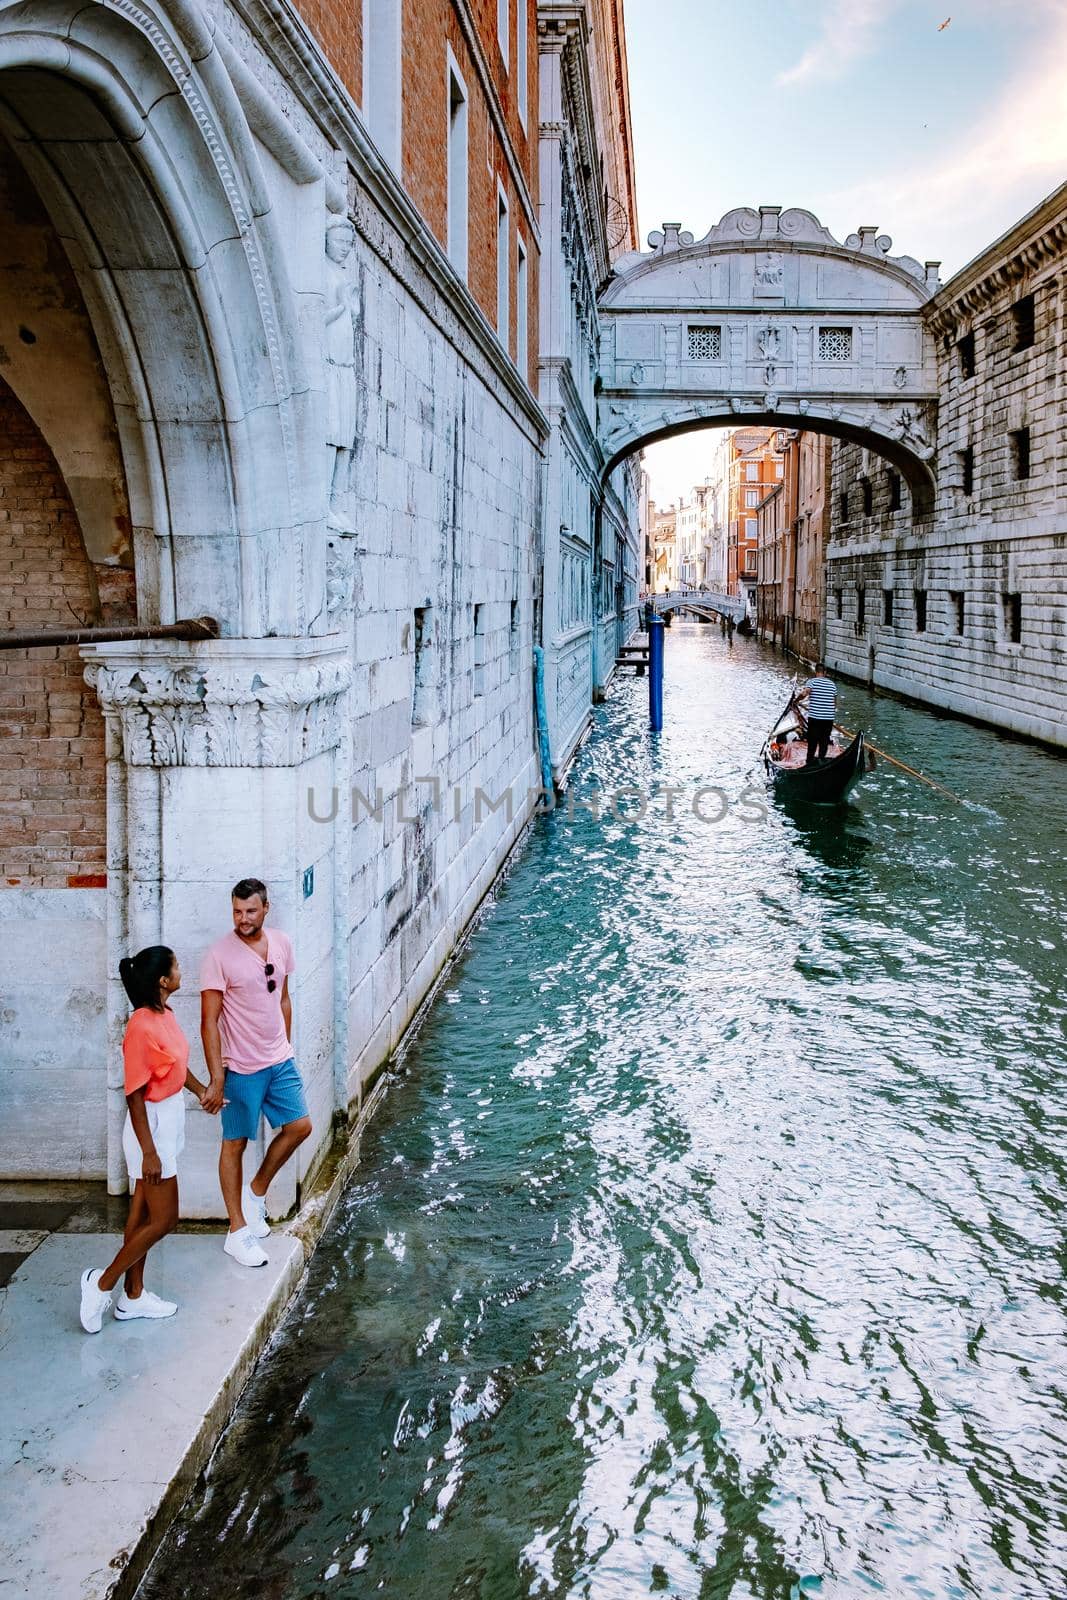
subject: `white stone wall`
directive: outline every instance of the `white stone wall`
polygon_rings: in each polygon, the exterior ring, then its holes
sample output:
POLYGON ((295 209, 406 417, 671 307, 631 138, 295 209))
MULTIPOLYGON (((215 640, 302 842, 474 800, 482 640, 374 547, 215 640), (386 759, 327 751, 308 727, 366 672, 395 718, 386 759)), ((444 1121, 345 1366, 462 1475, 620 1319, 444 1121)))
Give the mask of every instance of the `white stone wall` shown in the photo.
POLYGON ((915 519, 904 483, 899 510, 892 511, 888 463, 854 446, 834 446, 831 537, 826 566, 826 655, 836 669, 1015 732, 1067 745, 1067 491, 1062 456, 1064 323, 1059 278, 1062 268, 1062 223, 1067 214, 1067 191, 1062 191, 983 258, 952 280, 930 306, 929 319, 937 338, 940 390, 936 504, 932 517, 915 519), (1031 347, 1017 351, 1013 307, 1030 294, 1034 296, 1035 338, 1031 347), (1027 427, 1030 437, 1030 477, 1015 477, 1010 434, 1027 427), (1005 595, 1021 595, 1021 639, 1013 643, 1005 595), (974 376, 965 376, 959 342, 974 338, 974 376), (926 594, 926 628, 921 630, 916 591, 926 594), (963 596, 964 630, 958 633, 955 595, 963 596), (893 620, 886 623, 884 593, 893 591, 893 620), (973 483, 965 487, 967 450, 973 452, 973 483), (859 589, 866 590, 865 622, 858 624, 859 589), (864 480, 869 486, 870 514, 864 514, 864 480))

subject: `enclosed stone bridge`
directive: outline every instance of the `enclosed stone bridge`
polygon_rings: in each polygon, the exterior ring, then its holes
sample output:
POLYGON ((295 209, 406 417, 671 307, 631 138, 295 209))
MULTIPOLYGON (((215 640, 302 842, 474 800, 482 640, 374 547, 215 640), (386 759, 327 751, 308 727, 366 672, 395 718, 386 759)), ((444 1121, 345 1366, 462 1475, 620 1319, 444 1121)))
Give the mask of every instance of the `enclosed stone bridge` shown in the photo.
POLYGON ((714 591, 687 589, 651 596, 657 614, 663 615, 668 612, 681 611, 728 616, 736 623, 740 623, 746 615, 746 605, 743 599, 714 591))
POLYGON ((699 241, 673 223, 649 235, 650 250, 620 257, 600 298, 601 346, 599 433, 609 471, 636 448, 695 427, 759 424, 821 432, 860 443, 895 464, 910 487, 914 514, 922 516, 932 508, 938 391, 933 337, 924 324, 921 309, 938 287, 937 263, 890 255, 892 240, 865 226, 840 244, 810 211, 764 206, 732 210, 699 241))

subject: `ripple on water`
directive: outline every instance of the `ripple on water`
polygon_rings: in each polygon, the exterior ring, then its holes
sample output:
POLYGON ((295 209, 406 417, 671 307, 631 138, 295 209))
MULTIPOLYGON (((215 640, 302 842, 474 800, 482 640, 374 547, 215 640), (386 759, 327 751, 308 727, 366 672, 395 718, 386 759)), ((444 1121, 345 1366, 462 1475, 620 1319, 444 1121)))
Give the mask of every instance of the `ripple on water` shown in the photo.
POLYGON ((1065 1159, 1062 931, 1067 904, 1067 775, 1060 759, 855 688, 842 691, 848 718, 964 796, 962 808, 881 765, 846 811, 701 821, 689 801, 699 785, 719 785, 734 802, 789 675, 769 653, 681 624, 668 637, 667 727, 658 741, 645 733, 641 681, 618 685, 571 780, 576 798, 656 790, 643 815, 599 823, 577 806, 542 822, 422 1030, 365 1143, 362 1164, 317 1255, 294 1314, 261 1365, 206 1481, 163 1548, 143 1600, 202 1595, 278 1600, 418 1594, 419 1599, 664 1595, 702 1600, 855 1600, 861 1596, 1053 1600, 1067 1568, 1067 1401, 1062 1264, 1065 1159))

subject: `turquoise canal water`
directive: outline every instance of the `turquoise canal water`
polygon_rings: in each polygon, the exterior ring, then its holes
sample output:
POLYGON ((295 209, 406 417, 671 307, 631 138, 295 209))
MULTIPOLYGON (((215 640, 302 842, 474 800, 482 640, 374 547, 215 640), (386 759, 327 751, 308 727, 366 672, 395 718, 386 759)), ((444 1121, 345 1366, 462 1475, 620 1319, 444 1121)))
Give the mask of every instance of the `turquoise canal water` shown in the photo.
POLYGON ((589 802, 631 785, 681 790, 631 823, 563 812, 539 825, 425 1024, 365 1141, 363 1162, 313 1263, 307 1286, 250 1386, 220 1452, 144 1586, 144 1599, 306 1600, 676 1596, 715 1600, 855 1600, 865 1596, 1053 1600, 1067 1593, 1067 1347, 1064 1312, 1064 930, 1067 911, 1067 763, 1050 753, 847 686, 841 716, 968 799, 960 806, 882 764, 843 812, 793 815, 736 804, 764 731, 787 696, 788 668, 759 646, 686 623, 667 634, 666 730, 655 742, 646 731, 643 679, 618 684, 575 768, 571 796, 589 802), (721 822, 698 820, 691 799, 700 785, 721 786, 731 805, 721 822))

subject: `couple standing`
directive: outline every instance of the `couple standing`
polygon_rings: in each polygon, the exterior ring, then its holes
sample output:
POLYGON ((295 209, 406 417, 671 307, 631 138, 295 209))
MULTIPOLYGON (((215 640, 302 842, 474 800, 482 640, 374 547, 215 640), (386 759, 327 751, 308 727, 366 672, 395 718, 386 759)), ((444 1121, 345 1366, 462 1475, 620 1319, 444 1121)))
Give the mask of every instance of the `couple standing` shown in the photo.
POLYGON ((170 948, 154 945, 120 962, 120 974, 133 1008, 123 1043, 127 1113, 122 1139, 133 1195, 122 1247, 106 1269, 86 1269, 81 1278, 80 1321, 87 1332, 99 1332, 120 1278, 125 1280, 114 1311, 117 1320, 170 1317, 178 1306, 144 1289, 144 1264, 149 1248, 174 1229, 178 1220, 177 1159, 184 1145, 185 1087, 196 1096, 205 1112, 222 1115, 220 1184, 230 1223, 223 1250, 242 1266, 257 1267, 269 1260, 259 1241, 269 1234, 264 1201, 270 1182, 312 1131, 301 1080, 291 1053, 292 1006, 287 981, 295 966, 291 942, 283 932, 265 928, 270 899, 260 879, 242 879, 231 891, 233 930, 210 947, 201 964, 201 1039, 210 1082, 203 1084, 189 1070, 189 1045, 168 1003, 181 984, 180 964, 170 948), (243 1156, 248 1140, 257 1136, 261 1113, 277 1131, 252 1182, 243 1182, 243 1156))

